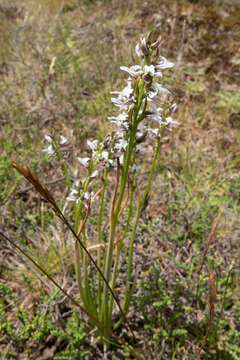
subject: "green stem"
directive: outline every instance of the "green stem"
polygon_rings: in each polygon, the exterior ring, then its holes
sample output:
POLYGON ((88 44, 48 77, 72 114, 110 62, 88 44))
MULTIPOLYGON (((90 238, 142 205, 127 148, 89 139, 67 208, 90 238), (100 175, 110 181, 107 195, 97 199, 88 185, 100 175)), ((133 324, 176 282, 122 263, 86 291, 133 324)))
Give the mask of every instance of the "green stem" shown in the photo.
MULTIPOLYGON (((104 212, 105 195, 107 178, 108 177, 109 169, 106 169, 104 173, 103 184, 103 186, 101 194, 100 206, 98 222, 98 247, 99 245, 97 252, 97 264, 100 269, 102 264, 102 259, 101 257, 102 251, 101 247, 102 243, 102 224, 104 212)), ((102 279, 100 273, 98 273, 98 289, 97 302, 100 309, 101 300, 102 286, 102 279)))
MULTIPOLYGON (((118 217, 122 202, 125 191, 130 163, 137 127, 137 122, 135 122, 135 125, 131 135, 129 143, 125 160, 125 165, 122 170, 122 174, 121 179, 119 195, 115 212, 113 217, 110 222, 110 231, 109 242, 108 242, 106 258, 104 271, 104 275, 108 282, 110 281, 112 265, 112 261, 113 253, 114 243, 116 228, 118 217)), ((108 317, 109 311, 109 305, 108 300, 109 302, 108 289, 104 283, 103 294, 103 298, 102 317, 103 321, 107 326, 111 327, 111 318, 110 321, 108 317)))
POLYGON ((82 301, 85 307, 86 301, 84 291, 82 284, 81 271, 80 251, 80 246, 77 240, 75 240, 75 267, 77 282, 80 295, 82 301))
MULTIPOLYGON (((128 263, 127 282, 124 301, 123 309, 125 313, 127 312, 130 301, 129 297, 131 293, 130 289, 131 279, 132 270, 133 250, 135 237, 139 219, 141 212, 143 206, 150 191, 152 180, 152 178, 156 168, 157 160, 161 145, 161 136, 157 141, 157 146, 155 147, 153 160, 149 175, 147 184, 144 192, 142 196, 139 201, 134 221, 134 223, 131 235, 129 250, 128 263)), ((164 127, 163 129, 162 133, 163 135, 164 127)))
MULTIPOLYGON (((139 123, 138 118, 139 112, 142 104, 144 93, 144 81, 140 78, 138 86, 138 99, 133 111, 133 120, 132 127, 130 131, 130 137, 126 155, 124 158, 119 194, 115 212, 113 218, 111 218, 110 227, 110 232, 104 271, 104 275, 109 283, 111 277, 112 261, 116 228, 118 220, 118 216, 120 211, 126 187, 128 176, 129 169, 131 162, 131 158, 133 151, 137 129, 139 123)), ((108 328, 111 328, 112 322, 112 317, 109 313, 109 297, 108 290, 105 283, 104 285, 103 292, 103 305, 101 313, 101 318, 108 328)))
MULTIPOLYGON (((86 307, 90 313, 91 312, 96 317, 97 317, 96 300, 95 302, 93 295, 92 297, 90 282, 90 278, 88 274, 88 271, 89 259, 86 253, 84 253, 83 259, 83 263, 84 283, 84 287, 85 295, 87 303, 86 307)), ((84 246, 87 248, 87 244, 86 237, 85 228, 84 226, 82 233, 84 246)))
MULTIPOLYGON (((111 288, 114 289, 116 280, 118 267, 120 255, 123 244, 123 240, 125 239, 129 226, 132 215, 133 205, 134 186, 132 181, 131 186, 131 188, 128 213, 127 220, 127 222, 125 226, 124 231, 117 247, 117 251, 116 258, 114 264, 113 274, 111 284, 111 288)), ((111 296, 110 300, 109 311, 109 317, 112 313, 113 303, 113 299, 111 296)))

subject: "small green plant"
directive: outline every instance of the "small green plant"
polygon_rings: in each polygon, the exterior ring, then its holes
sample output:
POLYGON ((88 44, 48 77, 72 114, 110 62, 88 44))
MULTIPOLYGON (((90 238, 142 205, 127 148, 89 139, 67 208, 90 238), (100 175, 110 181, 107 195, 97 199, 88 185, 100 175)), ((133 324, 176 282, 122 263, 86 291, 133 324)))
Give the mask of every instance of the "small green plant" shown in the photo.
MULTIPOLYGON (((0 292, 2 301, 0 304, 0 344, 7 344, 1 355, 7 359, 11 359, 13 355, 16 346, 21 349, 27 349, 29 359, 33 359, 40 344, 46 343, 46 339, 50 336, 54 337, 57 342, 68 345, 66 350, 58 351, 53 358, 54 360, 73 359, 79 359, 88 354, 89 350, 87 350, 84 341, 86 337, 85 323, 80 320, 76 311, 73 311, 72 316, 65 321, 61 321, 62 326, 58 325, 54 323, 54 307, 53 303, 57 300, 56 294, 48 298, 44 308, 43 305, 41 310, 38 310, 34 316, 30 316, 24 308, 23 306, 17 307, 16 304, 16 300, 11 289, 10 289, 4 284, 0 284, 0 292), (8 316, 9 305, 16 310, 14 314, 14 318, 9 319, 8 316)), ((42 297, 42 305, 46 302, 42 297)))
POLYGON ((56 328, 51 331, 51 335, 53 335, 57 338, 60 339, 69 344, 71 344, 71 349, 62 351, 54 357, 54 360, 81 359, 90 352, 85 349, 81 349, 81 346, 84 341, 86 337, 85 326, 84 322, 81 322, 77 313, 74 310, 71 320, 68 320, 65 331, 60 328, 56 328))

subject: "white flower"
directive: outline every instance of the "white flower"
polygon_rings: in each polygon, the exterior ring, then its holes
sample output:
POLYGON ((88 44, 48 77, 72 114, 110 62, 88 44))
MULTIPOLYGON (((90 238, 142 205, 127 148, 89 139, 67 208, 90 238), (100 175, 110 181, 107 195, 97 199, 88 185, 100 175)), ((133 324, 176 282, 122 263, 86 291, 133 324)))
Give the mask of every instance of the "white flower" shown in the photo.
POLYGON ((133 90, 131 86, 131 84, 129 81, 128 84, 125 88, 124 86, 124 89, 121 91, 112 91, 109 93, 114 94, 118 94, 120 98, 121 97, 129 97, 133 94, 133 90))
POLYGON ((153 128, 149 128, 148 131, 154 135, 154 137, 157 137, 157 139, 160 135, 159 129, 157 128, 151 129, 153 128))
MULTIPOLYGON (((147 111, 146 118, 152 121, 158 122, 159 125, 164 125, 168 127, 170 131, 173 128, 177 127, 179 124, 178 122, 173 120, 170 116, 163 120, 161 113, 163 109, 159 107, 158 109, 155 104, 151 104, 152 111, 147 111)), ((153 134, 153 131, 152 132, 153 134)))
POLYGON ((60 135, 60 145, 63 145, 67 143, 67 140, 64 136, 60 135))
POLYGON ((128 145, 128 142, 127 141, 123 139, 119 139, 118 142, 115 143, 114 149, 117 151, 119 151, 124 152, 126 149, 128 145))
POLYGON ((162 77, 162 75, 163 75, 161 71, 156 71, 157 70, 155 67, 155 71, 154 75, 156 77, 162 77))
POLYGON ((120 108, 120 110, 129 110, 129 107, 132 105, 133 101, 129 99, 126 99, 124 100, 120 98, 111 98, 112 103, 116 106, 120 108))
POLYGON ((137 132, 139 132, 144 133, 147 129, 147 128, 144 124, 140 123, 137 128, 137 132))
POLYGON ((114 117, 108 117, 109 120, 117 126, 119 127, 123 127, 124 129, 128 129, 129 127, 128 118, 128 114, 125 112, 121 113, 118 116, 114 117))
POLYGON ((42 151, 47 153, 47 154, 51 156, 52 154, 53 156, 55 152, 51 143, 47 148, 42 150, 42 151))
POLYGON ((74 180, 74 185, 78 188, 80 185, 80 180, 79 179, 75 181, 74 180))
POLYGON ((88 193, 90 192, 85 192, 84 197, 84 199, 88 200, 93 198, 94 194, 94 192, 88 193))
POLYGON ((152 85, 154 89, 159 93, 157 94, 170 94, 170 91, 167 89, 161 86, 159 83, 153 82, 152 85))
POLYGON ((109 153, 107 151, 103 151, 101 154, 102 159, 107 160, 109 159, 109 153))
POLYGON ((115 94, 119 95, 118 96, 117 98, 111 98, 111 100, 115 106, 119 107, 121 111, 122 110, 129 110, 129 106, 131 106, 134 100, 133 91, 133 89, 131 85, 131 82, 128 82, 128 85, 121 91, 114 91, 110 93, 115 94))
POLYGON ((113 162, 113 160, 109 158, 110 154, 108 151, 102 151, 102 152, 99 157, 99 158, 102 162, 104 167, 105 166, 107 167, 112 166, 113 162))
POLYGON ((45 140, 50 143, 52 143, 52 137, 48 135, 44 135, 45 140))
POLYGON ((155 88, 149 88, 148 91, 147 95, 147 99, 148 101, 152 101, 152 99, 156 97, 158 94, 158 90, 155 88))
POLYGON ((120 69, 127 72, 131 77, 136 78, 140 75, 144 74, 143 73, 142 68, 140 65, 134 65, 130 67, 122 66, 121 65, 120 69))
POLYGON ((86 192, 84 195, 84 197, 87 201, 89 199, 91 195, 90 196, 89 192, 86 192))
POLYGON ((99 174, 98 170, 96 170, 90 175, 90 179, 92 179, 96 177, 97 175, 98 177, 98 172, 99 174))
POLYGON ((165 57, 161 56, 160 57, 160 62, 159 62, 155 65, 155 69, 158 70, 163 69, 170 68, 174 66, 174 63, 171 62, 166 59, 165 57))
POLYGON ((138 43, 135 48, 135 50, 139 58, 144 58, 144 56, 147 56, 149 52, 149 50, 147 46, 145 37, 144 37, 140 39, 140 44, 138 43))
POLYGON ((138 127, 136 134, 136 141, 140 143, 140 142, 144 142, 145 139, 147 135, 147 127, 144 125, 140 124, 138 127))
POLYGON ((140 50, 140 46, 139 43, 138 43, 135 48, 136 53, 139 58, 144 58, 144 55, 141 49, 140 50))
POLYGON ((136 148, 136 152, 138 152, 143 153, 144 151, 144 149, 142 145, 141 144, 137 144, 135 150, 136 148))
POLYGON ((155 104, 151 104, 152 111, 151 109, 151 111, 147 111, 146 114, 146 118, 152 121, 155 121, 159 123, 160 126, 162 123, 162 117, 161 113, 163 109, 159 107, 158 109, 155 104))
POLYGON ((155 69, 153 65, 147 66, 149 65, 145 65, 144 68, 144 75, 149 75, 153 77, 155 73, 155 69))
POLYGON ((153 77, 156 76, 162 76, 162 73, 160 72, 156 72, 155 69, 154 65, 145 65, 144 68, 144 77, 143 77, 145 82, 149 83, 152 82, 153 77))
POLYGON ((66 201, 70 202, 77 201, 79 198, 78 194, 79 194, 78 190, 77 190, 74 188, 72 188, 70 193, 68 197, 67 196, 66 201))
POLYGON ((98 140, 92 140, 94 141, 87 140, 87 144, 92 151, 93 152, 97 150, 98 144, 98 140))
POLYGON ((78 157, 77 156, 77 160, 85 167, 88 167, 90 159, 89 157, 82 158, 78 157))
POLYGON ((166 124, 169 128, 169 130, 172 130, 172 128, 175 128, 179 126, 179 123, 178 122, 173 120, 171 117, 167 117, 166 120, 166 124))
POLYGON ((152 85, 152 87, 148 89, 147 100, 150 101, 160 94, 166 94, 166 95, 170 94, 170 91, 167 89, 161 86, 159 83, 153 82, 152 85))
POLYGON ((138 126, 136 134, 136 140, 139 141, 144 141, 145 138, 147 134, 147 128, 144 124, 140 123, 138 126))

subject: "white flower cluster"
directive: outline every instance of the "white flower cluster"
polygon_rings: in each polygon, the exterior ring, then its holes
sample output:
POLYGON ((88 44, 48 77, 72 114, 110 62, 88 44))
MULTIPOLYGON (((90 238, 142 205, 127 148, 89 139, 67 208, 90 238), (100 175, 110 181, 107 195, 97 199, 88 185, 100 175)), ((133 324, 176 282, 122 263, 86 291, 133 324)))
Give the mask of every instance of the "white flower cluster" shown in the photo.
POLYGON ((87 207, 87 203, 90 198, 93 198, 94 194, 93 192, 86 191, 82 191, 83 189, 84 181, 86 181, 86 179, 82 179, 81 183, 79 180, 75 181, 66 200, 68 202, 76 202, 77 205, 80 201, 84 204, 85 207, 87 207))
MULTIPOLYGON (((138 100, 138 94, 136 90, 138 81, 143 79, 144 85, 144 94, 142 104, 145 104, 145 108, 141 107, 138 113, 139 120, 135 136, 135 143, 134 152, 141 153, 145 150, 141 144, 146 138, 148 134, 155 137, 159 137, 161 127, 164 126, 170 130, 174 127, 178 126, 177 122, 173 120, 171 116, 165 116, 164 111, 164 107, 159 107, 153 102, 161 96, 165 97, 169 95, 170 91, 164 87, 154 79, 163 77, 162 71, 169 68, 171 68, 175 65, 162 56, 159 56, 155 62, 151 62, 151 53, 159 48, 159 41, 151 43, 143 37, 140 42, 136 47, 136 52, 139 58, 144 61, 142 65, 134 65, 130 67, 122 66, 119 68, 128 74, 127 84, 122 91, 112 91, 111 94, 116 96, 110 98, 112 102, 120 111, 119 115, 107 117, 108 119, 115 127, 113 138, 109 139, 103 144, 99 144, 97 140, 91 141, 87 140, 87 144, 91 151, 90 157, 77 158, 80 164, 89 170, 96 159, 98 163, 98 168, 115 167, 117 157, 121 165, 123 161, 123 156, 127 149, 129 144, 129 134, 132 130, 132 111, 136 105, 138 100), (152 123, 157 125, 157 127, 152 127, 152 123)), ((79 196, 75 184, 67 200, 71 201, 79 196)), ((89 176, 91 180, 97 176, 99 171, 95 169, 89 176)), ((174 103, 169 110, 169 114, 175 111, 177 106, 174 103)), ((133 172, 137 170, 137 166, 133 163, 132 168, 133 172)), ((87 192, 87 199, 90 195, 87 192)))
MULTIPOLYGON (((86 157, 77 157, 79 162, 88 172, 88 176, 80 182, 74 182, 66 201, 75 201, 77 202, 87 200, 93 195, 87 189, 92 180, 98 176, 100 170, 111 167, 116 167, 117 163, 116 158, 122 165, 124 156, 128 148, 131 137, 132 150, 136 153, 141 153, 145 150, 142 145, 148 135, 154 137, 159 137, 161 126, 170 130, 179 124, 170 116, 176 109, 176 104, 169 105, 167 113, 164 103, 165 99, 169 97, 170 91, 161 85, 155 78, 163 78, 163 70, 173 68, 174 64, 158 54, 159 40, 151 41, 150 36, 147 38, 143 37, 137 45, 135 49, 137 55, 140 59, 142 64, 129 67, 121 66, 120 69, 128 74, 127 85, 120 91, 113 91, 110 93, 116 96, 110 98, 113 104, 117 107, 119 111, 118 115, 108 117, 109 122, 114 125, 115 129, 111 136, 107 137, 103 143, 99 143, 96 139, 92 141, 86 140, 90 151, 90 155, 86 157), (163 106, 156 106, 162 98, 163 106)), ((55 155, 55 150, 52 143, 52 138, 46 135, 45 138, 49 145, 44 151, 51 155, 55 155)), ((62 135, 60 138, 60 145, 64 145, 67 141, 62 135)), ((135 164, 129 164, 132 169, 137 168, 135 164)))
MULTIPOLYGON (((47 153, 50 157, 51 156, 55 155, 55 150, 53 144, 53 139, 52 137, 48 135, 44 135, 45 141, 49 144, 47 148, 43 149, 42 151, 47 153)), ((68 142, 66 138, 62 135, 60 135, 59 144, 61 146, 63 146, 67 144, 68 142)))
MULTIPOLYGON (((116 149, 125 151, 126 147, 125 142, 127 138, 126 134, 130 127, 131 121, 129 114, 131 109, 133 108, 137 101, 137 95, 134 90, 138 79, 142 79, 145 84, 144 88, 145 92, 144 96, 148 103, 151 102, 150 108, 146 110, 146 107, 143 114, 141 109, 139 115, 142 119, 139 123, 136 135, 136 139, 142 136, 141 133, 149 133, 157 136, 160 132, 156 129, 153 129, 148 125, 143 129, 142 120, 152 121, 158 125, 158 130, 160 126, 165 126, 170 130, 174 127, 178 126, 178 123, 171 118, 171 116, 163 116, 164 109, 155 105, 154 100, 161 95, 166 96, 171 92, 153 79, 163 76, 162 70, 170 68, 175 65, 164 57, 160 55, 155 62, 151 63, 151 55, 159 46, 159 40, 152 43, 144 37, 143 37, 137 45, 135 50, 139 58, 143 60, 143 65, 134 65, 130 67, 122 66, 119 68, 128 73, 127 86, 121 91, 115 91, 111 93, 118 96, 111 98, 113 104, 119 108, 120 114, 116 116, 112 116, 107 119, 117 127, 118 139, 118 143, 114 145, 116 149), (124 147, 120 145, 124 143, 124 147)), ((176 104, 173 104, 170 109, 173 113, 176 109, 176 104)))

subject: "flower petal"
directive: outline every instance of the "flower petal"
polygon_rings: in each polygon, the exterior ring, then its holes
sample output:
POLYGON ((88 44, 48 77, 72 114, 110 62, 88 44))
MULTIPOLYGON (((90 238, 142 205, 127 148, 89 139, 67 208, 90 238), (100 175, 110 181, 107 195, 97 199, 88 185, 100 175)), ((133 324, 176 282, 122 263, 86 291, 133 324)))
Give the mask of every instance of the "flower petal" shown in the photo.
POLYGON ((81 164, 82 165, 85 167, 88 167, 90 159, 89 157, 82 158, 78 157, 77 158, 77 159, 81 164))

